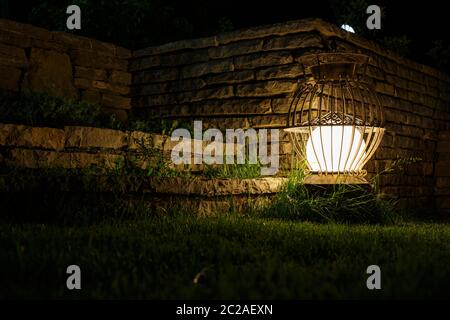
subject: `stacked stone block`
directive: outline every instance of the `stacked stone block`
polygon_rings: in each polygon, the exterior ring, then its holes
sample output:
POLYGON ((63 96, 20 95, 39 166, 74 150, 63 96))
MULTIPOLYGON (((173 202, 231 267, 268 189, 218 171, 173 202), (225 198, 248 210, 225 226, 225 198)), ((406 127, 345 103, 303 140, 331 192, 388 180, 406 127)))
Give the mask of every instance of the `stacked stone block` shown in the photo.
POLYGON ((0 89, 15 91, 23 91, 28 90, 47 93, 72 99, 79 99, 97 103, 103 106, 105 111, 115 113, 119 119, 126 120, 128 111, 131 107, 130 92, 131 76, 128 72, 128 58, 132 55, 129 50, 110 44, 91 39, 62 32, 51 32, 47 30, 29 25, 6 20, 0 20, 0 89))

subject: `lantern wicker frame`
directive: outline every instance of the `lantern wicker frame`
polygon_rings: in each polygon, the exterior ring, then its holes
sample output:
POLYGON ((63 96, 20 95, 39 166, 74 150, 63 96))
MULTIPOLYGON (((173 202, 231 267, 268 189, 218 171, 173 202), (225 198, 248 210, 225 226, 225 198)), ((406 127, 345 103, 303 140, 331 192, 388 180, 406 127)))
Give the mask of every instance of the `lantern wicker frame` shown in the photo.
POLYGON ((378 148, 382 140, 384 132, 384 113, 381 98, 371 87, 366 76, 366 72, 369 59, 367 55, 348 53, 322 53, 303 56, 301 62, 305 73, 304 81, 292 96, 285 129, 289 134, 296 160, 306 160, 308 172, 314 175, 338 177, 342 176, 363 177, 368 173, 363 168, 378 148), (309 159, 306 151, 308 143, 310 152, 309 159), (348 141, 344 144, 344 134, 348 141), (315 158, 314 163, 310 160, 315 158), (310 74, 309 79, 306 74, 310 74))

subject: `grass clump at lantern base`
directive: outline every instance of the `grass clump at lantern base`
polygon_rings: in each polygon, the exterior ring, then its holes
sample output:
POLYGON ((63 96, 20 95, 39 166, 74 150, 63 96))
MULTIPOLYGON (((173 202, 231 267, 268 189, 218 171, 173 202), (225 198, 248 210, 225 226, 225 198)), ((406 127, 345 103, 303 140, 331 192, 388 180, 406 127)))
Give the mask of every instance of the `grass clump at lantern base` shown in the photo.
POLYGON ((306 177, 303 170, 294 170, 289 176, 287 181, 279 194, 277 194, 273 202, 267 207, 256 209, 257 214, 263 217, 268 218, 326 223, 378 224, 389 224, 394 222, 396 218, 396 214, 393 202, 383 198, 373 190, 370 185, 349 184, 321 185, 310 185, 304 183, 306 177))

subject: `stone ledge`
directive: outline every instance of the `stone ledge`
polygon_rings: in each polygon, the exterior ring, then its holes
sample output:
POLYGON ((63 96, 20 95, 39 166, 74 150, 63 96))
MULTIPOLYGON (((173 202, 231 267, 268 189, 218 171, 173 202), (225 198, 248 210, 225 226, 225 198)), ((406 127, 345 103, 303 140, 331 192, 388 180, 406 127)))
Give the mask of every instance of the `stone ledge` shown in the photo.
MULTIPOLYGON (((433 68, 414 62, 388 50, 382 48, 379 44, 343 30, 336 25, 324 21, 320 19, 309 19, 289 21, 275 24, 242 29, 205 38, 178 41, 134 51, 132 55, 133 60, 148 56, 153 56, 185 50, 201 49, 212 48, 213 52, 221 46, 245 40, 252 40, 276 36, 284 36, 289 35, 315 32, 327 38, 337 38, 350 43, 360 48, 368 50, 388 60, 426 74, 450 83, 450 76, 443 73, 433 68)), ((318 40, 312 40, 315 45, 319 44, 318 40)), ((268 49, 263 47, 262 51, 268 51, 268 49)))
MULTIPOLYGON (((91 175, 83 176, 71 174, 73 175, 62 176, 64 181, 70 183, 65 183, 61 185, 61 191, 68 192, 118 192, 148 194, 173 195, 212 197, 234 195, 244 195, 242 196, 265 194, 274 194, 280 191, 283 184, 287 178, 232 179, 179 178, 165 178, 134 176, 128 176, 127 178, 101 175, 91 175), (95 187, 95 190, 79 190, 80 185, 95 187)), ((48 182, 51 177, 47 176, 40 176, 26 184, 20 183, 23 178, 16 174, 2 174, 0 177, 0 192, 9 192, 38 191, 40 184, 48 182)), ((55 181, 59 181, 56 175, 55 181)))
POLYGON ((123 131, 104 128, 76 126, 65 126, 64 128, 34 127, 24 125, 0 123, 0 147, 20 147, 34 149, 54 150, 59 151, 66 148, 89 149, 94 149, 137 150, 139 146, 135 140, 143 140, 156 149, 163 149, 164 142, 168 138, 158 134, 135 131, 123 131))

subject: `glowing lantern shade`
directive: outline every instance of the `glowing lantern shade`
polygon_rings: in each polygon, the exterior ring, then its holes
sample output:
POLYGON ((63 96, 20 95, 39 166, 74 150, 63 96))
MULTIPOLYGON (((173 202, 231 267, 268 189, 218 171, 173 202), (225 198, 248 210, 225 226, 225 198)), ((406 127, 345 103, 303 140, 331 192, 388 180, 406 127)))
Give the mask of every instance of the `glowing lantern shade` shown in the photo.
POLYGON ((307 160, 310 165, 313 172, 320 172, 322 167, 329 172, 348 172, 356 169, 357 162, 352 160, 364 157, 365 143, 359 130, 351 126, 322 126, 314 129, 307 142, 306 151, 307 160), (313 146, 324 146, 318 148, 317 152, 313 146))
POLYGON ((342 175, 363 177, 367 172, 362 168, 373 155, 382 140, 384 130, 383 126, 384 120, 380 97, 370 87, 364 78, 368 57, 360 54, 338 53, 324 53, 302 56, 301 61, 305 74, 304 81, 293 96, 287 119, 287 127, 295 153, 300 158, 306 160, 310 172, 314 174, 337 176, 342 175), (305 75, 311 74, 310 79, 305 75))

